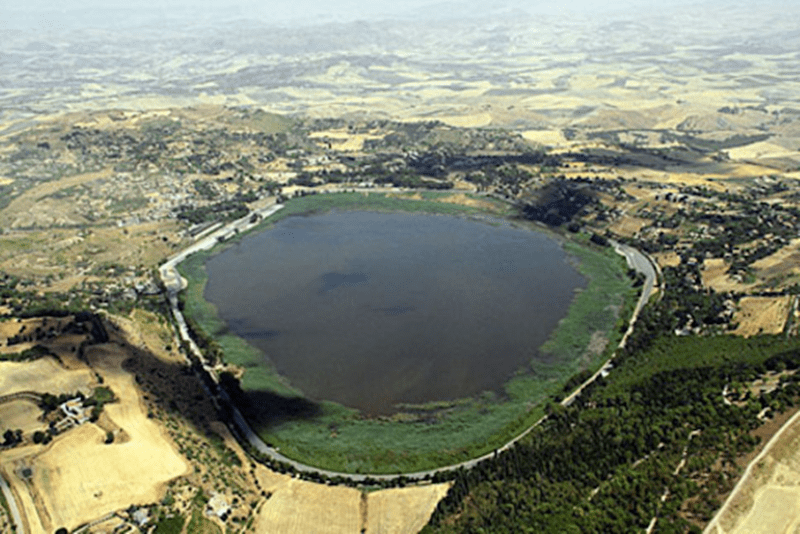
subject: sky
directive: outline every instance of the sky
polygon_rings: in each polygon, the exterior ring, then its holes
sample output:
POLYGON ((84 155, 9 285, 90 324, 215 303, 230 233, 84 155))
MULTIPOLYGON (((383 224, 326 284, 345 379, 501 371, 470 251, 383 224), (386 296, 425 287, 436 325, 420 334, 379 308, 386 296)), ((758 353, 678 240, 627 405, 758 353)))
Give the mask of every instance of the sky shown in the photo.
MULTIPOLYGON (((342 22, 402 17, 407 18, 440 18, 450 16, 481 16, 513 10, 522 10, 531 13, 584 13, 600 11, 637 11, 664 8, 664 3, 651 0, 516 0, 398 0, 380 2, 359 0, 225 0, 132 0, 124 2, 117 0, 28 0, 24 1, 0 0, 0 27, 50 29, 84 27, 113 27, 169 20, 215 21, 247 18, 284 25, 310 25, 328 22, 342 22)), ((669 5, 672 10, 677 5, 699 0, 671 0, 669 5)))

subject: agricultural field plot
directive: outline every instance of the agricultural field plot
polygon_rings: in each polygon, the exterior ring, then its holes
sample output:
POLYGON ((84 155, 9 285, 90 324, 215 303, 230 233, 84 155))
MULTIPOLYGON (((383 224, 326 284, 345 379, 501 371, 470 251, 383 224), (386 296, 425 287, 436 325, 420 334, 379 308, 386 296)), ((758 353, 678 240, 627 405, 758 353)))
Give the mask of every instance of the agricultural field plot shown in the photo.
POLYGON ((56 395, 71 394, 81 391, 88 395, 97 384, 96 376, 85 366, 81 369, 65 370, 58 361, 51 357, 44 357, 32 362, 0 362, 0 394, 9 395, 20 392, 29 391, 40 393, 50 393, 56 395))
POLYGON ((280 532, 288 534, 298 534, 323 530, 332 534, 342 534, 362 531, 363 525, 361 492, 355 489, 340 487, 329 487, 301 481, 262 470, 262 487, 273 494, 260 508, 255 526, 257 532, 280 532))
POLYGON ((450 484, 436 484, 364 493, 353 488, 333 487, 302 481, 259 468, 257 473, 261 486, 272 495, 260 506, 255 526, 256 532, 265 533, 278 532, 288 534, 318 532, 349 534, 355 532, 362 532, 366 534, 415 534, 426 524, 438 503, 447 492, 450 484))
POLYGON ((752 283, 746 283, 739 278, 734 278, 728 274, 729 266, 724 259, 718 258, 706 259, 703 264, 702 277, 704 285, 711 288, 717 292, 727 292, 731 291, 742 292, 746 292, 753 287, 752 283))
POLYGON ((42 412, 36 403, 25 399, 19 399, 0 403, 0 424, 2 429, 18 429, 22 430, 23 434, 29 434, 37 430, 42 430, 47 426, 38 419, 42 412))
MULTIPOLYGON (((189 464, 176 450, 163 429, 154 421, 148 418, 146 409, 132 375, 121 368, 122 362, 131 356, 128 352, 112 344, 90 346, 86 351, 87 365, 81 370, 66 370, 49 356, 32 362, 15 363, 2 362, 0 392, 33 390, 52 393, 74 393, 78 387, 90 393, 99 381, 115 395, 117 401, 106 405, 97 423, 86 423, 57 436, 48 446, 28 445, 0 453, 4 471, 15 491, 32 533, 50 533, 61 526, 71 529, 128 506, 157 502, 163 495, 166 483, 188 472, 189 464)), ((29 423, 39 409, 5 404, 0 407, 4 414, 10 410, 17 419, 27 417, 29 423)))
POLYGON ((433 484, 433 485, 408 488, 402 488, 385 490, 367 494, 367 519, 366 534, 417 534, 427 523, 438 502, 445 496, 451 484, 433 484))
POLYGON ((753 268, 756 272, 758 277, 765 280, 773 279, 784 280, 800 280, 800 239, 794 239, 786 246, 772 254, 753 263, 753 268))
POLYGON ((755 296, 742 298, 739 303, 739 309, 734 316, 734 321, 739 323, 737 328, 732 333, 746 337, 761 333, 768 334, 776 334, 783 331, 794 298, 790 295, 777 297, 765 297, 755 296))

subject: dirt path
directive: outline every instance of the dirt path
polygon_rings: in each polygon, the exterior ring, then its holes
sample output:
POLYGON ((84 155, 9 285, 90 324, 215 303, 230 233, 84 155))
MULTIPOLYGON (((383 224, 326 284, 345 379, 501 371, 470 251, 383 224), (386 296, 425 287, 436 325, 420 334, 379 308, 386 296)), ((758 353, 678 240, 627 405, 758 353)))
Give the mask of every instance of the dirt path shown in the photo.
MULTIPOLYGON (((795 500, 787 508, 767 510, 769 502, 785 501, 787 499, 763 499, 765 492, 776 488, 772 488, 765 483, 761 483, 756 479, 764 477, 763 471, 768 467, 766 460, 772 454, 774 450, 788 444, 782 443, 784 435, 795 433, 800 433, 800 427, 796 426, 800 423, 800 410, 790 418, 770 440, 762 450, 748 465, 744 473, 722 506, 704 529, 704 534, 724 534, 728 532, 739 532, 739 530, 727 530, 722 526, 722 522, 735 523, 728 515, 737 513, 732 509, 743 502, 752 501, 751 505, 745 512, 754 511, 759 502, 763 500, 761 510, 763 516, 762 527, 764 534, 783 531, 783 529, 774 530, 775 525, 766 523, 766 516, 782 516, 786 523, 798 523, 797 519, 793 521, 789 514, 797 514, 800 503, 800 498, 795 494, 795 500), (762 484, 755 496, 747 496, 749 484, 762 484)), ((793 457, 791 464, 797 463, 797 459, 793 457)), ((749 530, 746 532, 757 532, 760 530, 749 530)), ((789 435, 790 440, 797 437, 789 435)))
POLYGON ((16 501, 13 494, 4 477, 0 474, 0 488, 9 506, 13 523, 16 527, 17 534, 25 534, 26 532, 16 501))

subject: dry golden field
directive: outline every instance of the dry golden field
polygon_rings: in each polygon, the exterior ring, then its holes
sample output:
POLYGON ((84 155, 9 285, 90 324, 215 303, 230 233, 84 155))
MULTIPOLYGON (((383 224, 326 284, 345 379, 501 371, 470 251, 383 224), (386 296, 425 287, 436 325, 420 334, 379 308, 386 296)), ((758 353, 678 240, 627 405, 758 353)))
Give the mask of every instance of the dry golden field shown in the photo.
POLYGON ((800 525, 800 427, 797 414, 785 424, 782 430, 751 465, 749 472, 729 497, 720 515, 706 529, 706 534, 786 534, 795 533, 800 525))
POLYGON ((732 333, 747 337, 761 333, 768 334, 781 333, 786 323, 793 299, 790 295, 776 297, 763 297, 759 296, 743 297, 739 303, 739 309, 734 316, 734 321, 739 323, 738 327, 732 333))
POLYGON ((385 490, 368 494, 367 499, 367 519, 366 534, 415 534, 425 526, 439 501, 445 496, 449 488, 449 484, 432 484, 434 485, 406 488, 402 488, 385 490))
POLYGON ((64 369, 56 360, 50 357, 45 357, 31 362, 0 362, 0 394, 5 395, 26 391, 33 391, 39 393, 66 394, 82 391, 89 394, 97 382, 95 377, 88 368, 69 370, 64 369))
MULTIPOLYGON (((305 481, 271 471, 259 464, 255 468, 256 489, 266 491, 270 498, 259 501, 254 531, 260 534, 277 533, 286 534, 320 532, 335 534, 340 533, 364 532, 368 534, 415 534, 426 524, 438 503, 446 494, 450 484, 434 484, 364 493, 356 489, 345 487, 333 487, 305 481)), ((233 450, 245 463, 249 461, 244 452, 225 426, 220 423, 213 423, 212 427, 223 439, 227 447, 233 450)))
POLYGON ((718 292, 723 292, 734 291, 745 292, 754 284, 747 284, 728 275, 727 272, 729 266, 725 260, 721 258, 705 259, 703 266, 702 275, 704 285, 713 289, 718 292))
MULTIPOLYGON (((82 369, 67 370, 52 358, 47 357, 31 362, 16 363, 0 362, 0 392, 6 394, 18 391, 34 391, 58 394, 82 390, 89 395, 99 377, 116 396, 117 402, 105 406, 105 411, 97 424, 87 423, 59 435, 47 446, 32 445, 6 451, 0 454, 7 475, 18 496, 32 533, 50 533, 61 526, 71 529, 132 504, 146 504, 157 501, 163 495, 165 483, 188 472, 189 464, 174 448, 165 431, 158 423, 148 418, 140 393, 131 374, 122 369, 121 362, 131 355, 114 344, 94 345, 86 350, 88 362, 82 369), (113 444, 105 444, 107 432, 112 432, 115 437, 113 444), (19 474, 27 467, 32 471, 27 480, 19 474)), ((36 417, 39 409, 19 411, 18 416, 36 417)), ((8 404, 0 407, 8 411, 8 404)))
POLYGON ((44 427, 43 423, 39 421, 41 410, 36 403, 31 400, 23 399, 18 399, 5 402, 0 405, 0 419, 3 429, 21 429, 24 434, 29 434, 44 427))
POLYGON ((336 534, 347 534, 358 532, 369 534, 415 534, 426 524, 438 503, 445 495, 449 484, 436 484, 364 493, 356 489, 344 487, 333 487, 307 482, 259 468, 257 474, 262 488, 271 493, 271 497, 259 506, 255 532, 262 533, 303 534, 313 532, 336 534))

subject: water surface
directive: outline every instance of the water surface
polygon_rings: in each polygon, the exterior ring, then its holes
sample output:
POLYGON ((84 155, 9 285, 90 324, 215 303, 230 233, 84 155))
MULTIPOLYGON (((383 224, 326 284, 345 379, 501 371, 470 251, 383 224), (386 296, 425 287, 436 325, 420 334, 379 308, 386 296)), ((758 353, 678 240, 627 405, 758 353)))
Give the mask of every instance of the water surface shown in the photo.
POLYGON ((323 215, 286 218, 264 232, 250 236, 206 262, 209 279, 204 296, 213 303, 231 330, 258 348, 295 387, 314 400, 330 399, 370 414, 391 413, 397 403, 419 403, 460 398, 489 390, 501 391, 504 382, 539 356, 537 350, 564 315, 577 287, 585 283, 556 241, 542 233, 455 217, 399 213, 333 212, 323 215))

